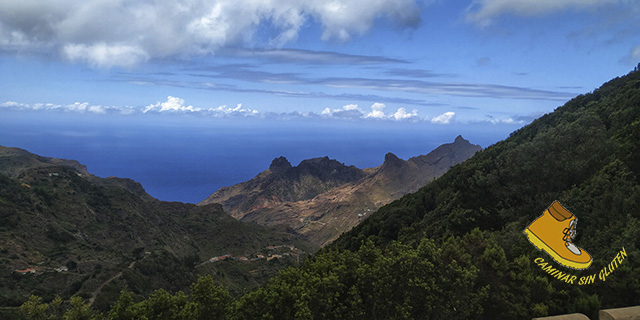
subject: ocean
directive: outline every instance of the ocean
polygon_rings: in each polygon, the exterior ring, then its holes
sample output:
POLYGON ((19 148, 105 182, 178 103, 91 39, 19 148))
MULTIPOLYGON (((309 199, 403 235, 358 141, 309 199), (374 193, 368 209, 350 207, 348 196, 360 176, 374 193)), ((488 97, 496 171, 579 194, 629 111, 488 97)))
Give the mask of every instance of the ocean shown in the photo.
POLYGON ((161 200, 198 203, 220 188, 248 180, 267 169, 274 158, 284 155, 294 166, 304 159, 327 156, 346 164, 362 168, 379 166, 389 151, 404 159, 427 153, 442 144, 452 142, 458 134, 484 148, 504 138, 523 125, 493 124, 482 123, 441 125, 423 122, 418 123, 379 121, 297 120, 231 119, 199 118, 180 115, 146 115, 142 116, 104 115, 46 112, 4 112, 0 113, 0 145, 21 148, 38 155, 76 160, 87 166, 89 172, 101 177, 115 176, 132 179, 141 183, 148 193, 161 200))

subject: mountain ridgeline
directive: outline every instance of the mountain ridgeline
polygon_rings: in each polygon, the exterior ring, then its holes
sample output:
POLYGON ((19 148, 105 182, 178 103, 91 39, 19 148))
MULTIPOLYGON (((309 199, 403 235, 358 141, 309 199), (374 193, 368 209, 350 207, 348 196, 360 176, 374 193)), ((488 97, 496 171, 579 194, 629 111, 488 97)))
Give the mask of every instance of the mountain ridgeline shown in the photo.
POLYGON ((365 219, 383 205, 388 203, 416 190, 443 174, 452 166, 462 162, 481 150, 480 146, 471 144, 459 135, 454 142, 442 145, 426 155, 417 156, 405 161, 390 153, 385 156, 384 163, 378 167, 361 170, 353 166, 348 166, 327 157, 305 160, 295 167, 284 157, 274 159, 269 169, 259 174, 251 180, 229 187, 222 188, 199 204, 221 203, 224 209, 234 217, 243 221, 249 221, 268 226, 282 225, 293 231, 304 235, 315 244, 324 246, 365 219))

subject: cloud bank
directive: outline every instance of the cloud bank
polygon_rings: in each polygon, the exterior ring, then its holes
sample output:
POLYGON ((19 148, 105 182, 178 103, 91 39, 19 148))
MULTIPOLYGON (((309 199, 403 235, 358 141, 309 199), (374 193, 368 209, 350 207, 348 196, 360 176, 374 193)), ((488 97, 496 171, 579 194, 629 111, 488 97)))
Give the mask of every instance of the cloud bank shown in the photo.
POLYGON ((242 107, 241 103, 234 107, 222 106, 207 108, 201 108, 190 105, 186 105, 184 99, 176 97, 169 96, 166 101, 148 105, 142 108, 129 106, 123 107, 92 105, 86 102, 81 103, 77 102, 65 105, 49 103, 45 103, 27 104, 10 101, 4 103, 0 103, 0 111, 4 110, 25 111, 39 111, 60 112, 90 114, 118 114, 123 115, 166 114, 191 114, 201 116, 206 116, 220 118, 243 117, 257 117, 263 115, 259 111, 252 109, 242 107))
POLYGON ((415 122, 426 120, 419 116, 417 110, 408 111, 401 107, 391 113, 385 113, 386 106, 381 103, 374 103, 368 112, 363 110, 353 103, 336 109, 328 108, 319 113, 294 111, 289 113, 262 112, 254 109, 243 107, 241 103, 234 107, 222 106, 206 108, 196 107, 186 104, 184 99, 178 97, 168 96, 166 101, 160 101, 145 107, 123 107, 92 105, 86 102, 82 103, 78 102, 71 104, 64 105, 48 103, 27 104, 10 101, 0 104, 0 110, 27 111, 41 111, 92 114, 107 114, 136 115, 155 114, 184 115, 193 115, 205 117, 224 118, 255 118, 285 120, 296 119, 327 119, 350 120, 375 120, 398 121, 411 121, 415 122))
MULTIPOLYGON (((222 48, 245 43, 276 48, 297 39, 301 29, 311 23, 319 24, 322 29, 322 41, 346 41, 366 33, 378 18, 387 19, 402 28, 416 28, 420 23, 420 8, 415 0, 345 0, 323 1, 299 0, 269 1, 237 0, 201 0, 183 1, 161 0, 154 1, 54 0, 30 0, 10 1, 2 0, 0 4, 0 50, 22 52, 57 52, 64 58, 100 67, 129 67, 150 59, 210 54, 222 48), (255 31, 266 28, 272 31, 266 40, 255 31)), ((270 55, 275 53, 267 51, 259 54, 270 55)))
POLYGON ((101 114, 112 113, 131 114, 131 107, 119 107, 95 105, 91 105, 86 102, 80 103, 79 101, 72 104, 64 105, 49 103, 25 104, 11 101, 0 104, 0 109, 27 111, 52 111, 67 112, 86 113, 101 114))
POLYGON ((76 113, 80 114, 140 116, 151 115, 191 115, 199 117, 204 117, 224 119, 236 118, 246 118, 280 120, 331 120, 354 121, 379 121, 425 123, 444 125, 459 123, 517 124, 525 124, 534 120, 538 116, 512 116, 505 118, 498 118, 486 114, 484 118, 462 122, 456 121, 456 112, 450 111, 434 116, 420 116, 417 110, 408 111, 404 107, 397 108, 395 112, 385 112, 387 105, 377 102, 372 104, 369 111, 365 111, 355 104, 348 104, 338 108, 326 108, 319 113, 311 112, 301 112, 295 111, 286 113, 263 112, 245 107, 241 104, 231 107, 224 105, 216 107, 202 108, 186 104, 184 99, 172 96, 168 96, 166 100, 157 102, 144 107, 134 107, 128 106, 122 107, 94 105, 84 102, 77 102, 65 105, 49 103, 28 104, 11 101, 0 103, 0 112, 5 111, 76 113))

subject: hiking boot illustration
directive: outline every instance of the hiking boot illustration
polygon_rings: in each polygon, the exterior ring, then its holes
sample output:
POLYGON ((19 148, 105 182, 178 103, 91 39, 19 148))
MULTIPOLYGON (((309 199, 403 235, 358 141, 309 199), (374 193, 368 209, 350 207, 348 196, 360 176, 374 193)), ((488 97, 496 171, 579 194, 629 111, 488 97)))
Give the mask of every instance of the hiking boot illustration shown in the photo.
POLYGON ((524 231, 528 239, 534 246, 550 255, 556 261, 563 266, 576 269, 586 269, 592 264, 592 257, 584 250, 578 247, 572 242, 576 234, 577 217, 563 207, 558 201, 554 201, 544 212, 544 213, 530 224, 524 231))

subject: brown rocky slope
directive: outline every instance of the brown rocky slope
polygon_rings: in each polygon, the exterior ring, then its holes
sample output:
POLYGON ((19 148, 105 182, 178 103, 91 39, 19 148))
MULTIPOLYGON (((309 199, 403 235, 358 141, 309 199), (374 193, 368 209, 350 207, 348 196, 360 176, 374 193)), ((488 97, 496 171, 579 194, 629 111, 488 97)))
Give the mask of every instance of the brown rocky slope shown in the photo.
POLYGON ((302 161, 297 167, 293 167, 283 156, 272 161, 270 168, 248 181, 229 187, 221 188, 198 205, 220 203, 228 213, 237 219, 269 226, 284 225, 290 230, 307 236, 309 240, 319 245, 324 246, 365 219, 371 213, 386 204, 418 189, 443 174, 452 166, 462 162, 481 150, 480 146, 472 144, 460 136, 452 143, 442 145, 426 155, 417 156, 405 161, 390 153, 385 156, 384 162, 381 166, 362 170, 325 157, 302 161))

